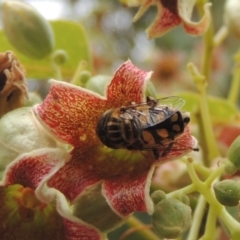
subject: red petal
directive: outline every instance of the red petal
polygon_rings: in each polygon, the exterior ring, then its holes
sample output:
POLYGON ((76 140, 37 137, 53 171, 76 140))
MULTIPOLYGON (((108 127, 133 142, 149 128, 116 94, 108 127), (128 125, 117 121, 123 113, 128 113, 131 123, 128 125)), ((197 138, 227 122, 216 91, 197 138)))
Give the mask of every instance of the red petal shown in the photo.
POLYGON ((105 105, 106 101, 104 98, 99 95, 85 89, 63 82, 55 81, 51 80, 51 88, 49 93, 42 104, 36 106, 34 110, 36 114, 52 133, 53 133, 61 140, 75 146, 90 147, 87 145, 96 141, 95 132, 96 121, 99 117, 106 109, 105 105))
POLYGON ((104 181, 103 186, 103 192, 109 204, 112 208, 114 210, 119 214, 123 216, 126 216, 136 211, 148 212, 152 212, 153 206, 152 201, 149 195, 150 183, 153 172, 153 168, 149 170, 145 169, 147 170, 141 175, 130 176, 127 174, 121 176, 121 177, 109 180, 110 181, 104 181))
POLYGON ((185 28, 186 32, 192 35, 200 35, 204 33, 208 28, 210 24, 211 20, 211 14, 209 8, 211 7, 211 3, 205 4, 204 9, 204 14, 202 18, 199 22, 192 22, 190 18, 195 0, 192 0, 192 2, 191 4, 189 0, 179 0, 178 6, 179 14, 182 20, 184 28, 185 28))
POLYGON ((94 166, 92 163, 92 161, 77 149, 75 149, 72 157, 70 161, 64 165, 64 167, 59 170, 48 182, 49 187, 53 187, 61 192, 71 201, 72 201, 83 191, 88 187, 97 183, 101 180, 94 171, 94 166))
POLYGON ((158 12, 156 17, 154 21, 149 27, 147 30, 148 37, 151 39, 152 38, 154 38, 159 37, 163 35, 168 31, 181 23, 181 20, 178 14, 174 13, 174 12, 169 10, 169 9, 164 7, 161 3, 161 1, 156 1, 157 9, 158 7, 158 12))
POLYGON ((64 219, 65 230, 66 238, 68 240, 101 240, 106 239, 104 235, 102 234, 96 229, 88 225, 81 224, 64 219))
POLYGON ((131 63, 131 61, 128 61, 123 64, 119 68, 114 75, 113 79, 107 89, 107 99, 109 106, 114 107, 120 107, 127 104, 127 105, 131 103, 131 102, 135 102, 139 103, 140 102, 145 101, 144 96, 145 89, 147 81, 149 80, 151 76, 151 72, 146 72, 142 70, 141 70, 131 63))
POLYGON ((45 178, 54 174, 57 170, 63 166, 70 156, 64 150, 58 149, 45 148, 45 149, 36 150, 29 153, 23 154, 16 159, 9 165, 5 171, 2 183, 5 185, 20 184, 26 187, 29 187, 35 190, 39 185, 45 178))

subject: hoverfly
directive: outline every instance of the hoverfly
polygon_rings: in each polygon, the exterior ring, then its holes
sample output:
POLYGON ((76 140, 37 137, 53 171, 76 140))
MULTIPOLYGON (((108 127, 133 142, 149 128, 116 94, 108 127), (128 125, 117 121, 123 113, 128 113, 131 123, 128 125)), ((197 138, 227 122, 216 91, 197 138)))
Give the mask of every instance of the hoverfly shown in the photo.
MULTIPOLYGON (((152 150, 156 159, 164 156, 171 151, 175 140, 183 133, 185 128, 190 121, 189 113, 180 111, 181 107, 186 103, 182 98, 175 96, 170 97, 155 99, 148 97, 147 98, 146 102, 137 104, 134 102, 127 106, 123 106, 119 108, 110 109, 103 113, 103 114, 98 121, 96 131, 97 134, 102 143, 106 146, 113 149, 122 149, 146 151, 152 150), (160 149, 162 153, 159 153, 160 149)), ((198 148, 192 150, 197 150, 198 148)))

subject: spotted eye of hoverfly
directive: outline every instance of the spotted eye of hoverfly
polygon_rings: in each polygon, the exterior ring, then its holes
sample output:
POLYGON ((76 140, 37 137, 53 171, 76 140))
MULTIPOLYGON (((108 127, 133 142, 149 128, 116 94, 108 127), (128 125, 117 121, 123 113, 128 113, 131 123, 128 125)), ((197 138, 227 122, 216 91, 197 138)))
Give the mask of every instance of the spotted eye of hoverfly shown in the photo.
POLYGON ((108 147, 114 149, 122 149, 146 151, 152 151, 156 159, 164 156, 173 149, 174 141, 183 133, 185 128, 190 121, 190 113, 180 111, 181 107, 186 103, 183 99, 175 96, 169 97, 159 99, 155 99, 148 97, 144 103, 131 103, 130 105, 108 110, 99 118, 96 129, 96 133, 103 144, 108 147))

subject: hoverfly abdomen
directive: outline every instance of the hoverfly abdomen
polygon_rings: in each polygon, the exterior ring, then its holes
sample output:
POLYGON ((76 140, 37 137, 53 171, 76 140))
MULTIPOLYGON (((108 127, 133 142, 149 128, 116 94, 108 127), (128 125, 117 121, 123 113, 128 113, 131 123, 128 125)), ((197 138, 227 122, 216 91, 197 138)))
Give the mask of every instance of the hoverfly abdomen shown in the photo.
POLYGON ((138 139, 139 131, 139 127, 137 121, 134 121, 134 119, 130 114, 126 113, 122 113, 122 109, 118 108, 116 109, 112 109, 105 112, 101 117, 98 122, 96 132, 103 144, 113 149, 126 148, 138 139), (119 116, 121 115, 122 117, 119 116))

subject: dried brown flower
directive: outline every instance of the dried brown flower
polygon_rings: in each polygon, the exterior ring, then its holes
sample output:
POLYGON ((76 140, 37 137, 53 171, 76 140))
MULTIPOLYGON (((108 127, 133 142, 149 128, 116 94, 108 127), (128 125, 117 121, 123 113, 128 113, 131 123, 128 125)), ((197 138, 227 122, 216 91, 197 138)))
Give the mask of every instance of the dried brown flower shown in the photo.
POLYGON ((0 53, 0 117, 1 117, 8 112, 12 110, 20 107, 24 105, 25 100, 28 96, 27 85, 25 77, 25 71, 14 54, 9 51, 4 53, 0 53))

